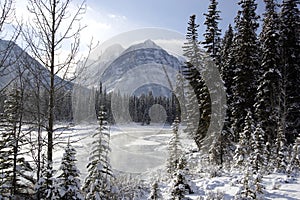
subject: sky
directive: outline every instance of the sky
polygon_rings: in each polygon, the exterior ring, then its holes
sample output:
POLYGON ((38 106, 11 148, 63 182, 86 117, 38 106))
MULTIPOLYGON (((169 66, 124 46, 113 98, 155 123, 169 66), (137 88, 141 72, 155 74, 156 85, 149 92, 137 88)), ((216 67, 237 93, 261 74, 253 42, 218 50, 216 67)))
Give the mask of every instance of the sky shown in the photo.
MULTIPOLYGON (((203 14, 207 12, 208 7, 210 0, 86 0, 87 10, 80 23, 87 26, 81 33, 81 41, 84 50, 92 39, 100 44, 103 43, 113 37, 125 32, 145 28, 159 28, 166 29, 178 32, 180 34, 185 35, 189 18, 191 15, 195 14, 197 22, 200 26, 198 30, 200 40, 203 40, 202 36, 205 30, 205 26, 203 25, 205 18, 203 14)), ((222 19, 219 25, 222 30, 223 34, 227 28, 229 23, 233 23, 234 18, 236 15, 239 8, 238 4, 239 0, 219 0, 218 10, 221 11, 220 16, 222 19)), ((23 18, 25 21, 29 19, 26 7, 27 1, 23 0, 22 1, 18 0, 16 3, 16 8, 17 18, 23 18)), ((257 11, 260 15, 263 11, 264 5, 263 0, 255 0, 258 4, 258 9, 257 11)), ((83 0, 72 0, 72 5, 71 9, 75 9, 83 0)))
MULTIPOLYGON (((209 0, 153 0, 149 1, 145 0, 88 0, 87 3, 88 7, 86 15, 87 18, 93 21, 91 26, 87 28, 88 32, 94 32, 95 28, 98 30, 94 36, 100 39, 100 42, 107 39, 110 37, 123 32, 135 29, 147 27, 164 28, 176 31, 182 34, 185 34, 188 20, 190 15, 195 14, 197 19, 197 23, 200 24, 199 30, 200 40, 205 29, 204 23, 205 17, 202 15, 207 12, 207 9, 209 4, 209 0)), ((238 0, 219 0, 218 9, 221 11, 220 15, 222 19, 220 22, 220 26, 222 29, 223 34, 227 28, 229 23, 232 23, 239 7, 237 4, 238 0)), ((261 14, 264 6, 263 0, 257 0, 258 6, 258 12, 261 14)))

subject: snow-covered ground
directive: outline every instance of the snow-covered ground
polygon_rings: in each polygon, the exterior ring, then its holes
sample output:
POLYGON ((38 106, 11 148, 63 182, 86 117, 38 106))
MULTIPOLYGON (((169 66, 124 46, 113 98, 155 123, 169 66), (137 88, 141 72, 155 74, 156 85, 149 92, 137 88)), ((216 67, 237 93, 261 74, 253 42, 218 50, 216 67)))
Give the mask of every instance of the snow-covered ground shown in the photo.
MULTIPOLYGON (((141 175, 145 179, 152 180, 152 177, 146 177, 156 170, 161 170, 164 166, 168 155, 167 150, 168 142, 171 135, 171 127, 159 125, 142 126, 134 124, 115 126, 110 128, 111 134, 111 140, 110 144, 112 149, 111 156, 111 163, 114 170, 132 174, 141 175)), ((221 173, 220 176, 211 178, 208 174, 194 174, 192 180, 197 189, 194 194, 188 196, 194 200, 200 196, 204 196, 211 192, 219 192, 224 194, 224 199, 233 199, 241 186, 242 174, 234 173, 221 173)), ((300 177, 289 178, 285 175, 279 174, 271 174, 263 177, 263 185, 265 186, 264 199, 293 200, 300 199, 300 177)), ((82 181, 87 173, 86 166, 88 162, 90 147, 93 140, 92 135, 97 127, 97 124, 81 124, 70 128, 69 130, 65 131, 61 140, 66 140, 70 137, 71 141, 74 141, 73 145, 77 150, 77 165, 81 172, 82 181)), ((57 146, 54 152, 55 169, 58 167, 63 153, 63 148, 57 146)), ((165 198, 169 197, 167 185, 161 184, 161 189, 165 198)), ((186 147, 193 142, 182 135, 183 141, 183 146, 186 147)))
MULTIPOLYGON (((278 174, 272 174, 264 177, 263 180, 263 185, 265 186, 264 197, 263 199, 270 200, 274 199, 281 200, 300 200, 300 178, 287 179, 286 175, 278 174)), ((223 199, 228 200, 233 199, 239 190, 241 184, 240 182, 242 175, 238 174, 234 175, 230 175, 218 177, 211 178, 207 177, 202 178, 193 180, 199 190, 194 194, 189 196, 190 198, 195 199, 201 195, 206 196, 211 192, 215 192, 215 193, 219 192, 225 194, 223 199)))

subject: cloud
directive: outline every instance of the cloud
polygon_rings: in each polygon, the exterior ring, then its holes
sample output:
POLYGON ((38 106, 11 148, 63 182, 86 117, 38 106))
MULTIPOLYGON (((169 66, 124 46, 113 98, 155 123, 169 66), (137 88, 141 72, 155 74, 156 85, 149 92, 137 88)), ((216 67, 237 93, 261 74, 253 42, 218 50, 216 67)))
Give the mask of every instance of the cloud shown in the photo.
POLYGON ((109 14, 108 17, 114 19, 116 18, 116 15, 112 14, 109 14))
POLYGON ((123 21, 127 20, 127 17, 123 15, 109 14, 108 13, 108 17, 111 19, 118 21, 123 21))

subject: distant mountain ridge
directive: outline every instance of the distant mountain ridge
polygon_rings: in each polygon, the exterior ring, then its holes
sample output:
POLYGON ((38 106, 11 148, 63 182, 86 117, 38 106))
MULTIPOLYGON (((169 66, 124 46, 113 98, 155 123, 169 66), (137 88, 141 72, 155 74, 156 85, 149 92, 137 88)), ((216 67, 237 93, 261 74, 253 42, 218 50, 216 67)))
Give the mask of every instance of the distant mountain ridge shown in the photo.
MULTIPOLYGON (((7 86, 11 83, 17 81, 17 82, 21 80, 26 82, 29 84, 33 84, 38 79, 44 87, 49 87, 50 83, 50 73, 48 69, 43 66, 36 60, 32 57, 24 50, 16 44, 14 42, 5 40, 0 40, 0 61, 1 65, 0 72, 0 89, 1 89, 7 86)), ((70 90, 72 89, 72 83, 61 79, 59 76, 55 76, 55 83, 58 85, 64 86, 65 89, 70 90)))

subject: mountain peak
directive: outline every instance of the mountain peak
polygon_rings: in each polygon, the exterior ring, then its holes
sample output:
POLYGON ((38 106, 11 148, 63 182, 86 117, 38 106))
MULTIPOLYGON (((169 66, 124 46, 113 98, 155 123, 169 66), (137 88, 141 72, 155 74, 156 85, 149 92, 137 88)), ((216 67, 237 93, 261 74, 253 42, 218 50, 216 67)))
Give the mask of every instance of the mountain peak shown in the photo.
POLYGON ((125 50, 124 54, 125 52, 127 53, 131 51, 137 50, 140 49, 146 49, 150 48, 155 49, 163 49, 154 42, 150 39, 149 39, 145 40, 145 41, 141 43, 135 44, 131 46, 126 50, 125 50))
POLYGON ((154 43, 151 39, 146 39, 148 40, 145 40, 143 44, 147 47, 151 47, 160 48, 159 46, 154 43))

